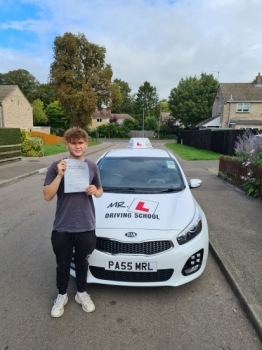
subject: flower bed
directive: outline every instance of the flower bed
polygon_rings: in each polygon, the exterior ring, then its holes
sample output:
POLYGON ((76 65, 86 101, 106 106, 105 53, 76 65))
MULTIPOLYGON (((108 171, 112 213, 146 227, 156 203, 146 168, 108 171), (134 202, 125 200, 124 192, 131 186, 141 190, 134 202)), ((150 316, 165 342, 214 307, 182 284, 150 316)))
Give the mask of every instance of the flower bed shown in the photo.
POLYGON ((221 155, 219 162, 219 177, 220 177, 228 181, 238 185, 243 188, 247 195, 250 195, 254 197, 262 197, 262 167, 252 164, 248 159, 245 163, 240 161, 236 158, 232 158, 221 155))

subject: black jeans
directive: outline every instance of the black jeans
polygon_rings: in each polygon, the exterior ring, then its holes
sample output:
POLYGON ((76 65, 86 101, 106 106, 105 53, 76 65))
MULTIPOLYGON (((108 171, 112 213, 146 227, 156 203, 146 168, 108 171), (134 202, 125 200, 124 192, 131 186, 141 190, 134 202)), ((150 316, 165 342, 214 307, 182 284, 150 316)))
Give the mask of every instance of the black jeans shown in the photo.
POLYGON ((53 231, 52 233, 51 240, 54 252, 56 256, 56 261, 57 265, 56 272, 56 284, 60 295, 66 293, 70 277, 70 264, 72 260, 73 254, 73 249, 75 249, 74 257, 76 276, 76 284, 78 292, 84 292, 85 290, 87 276, 88 266, 88 256, 92 253, 95 248, 97 238, 94 230, 92 231, 80 232, 74 233, 53 231))

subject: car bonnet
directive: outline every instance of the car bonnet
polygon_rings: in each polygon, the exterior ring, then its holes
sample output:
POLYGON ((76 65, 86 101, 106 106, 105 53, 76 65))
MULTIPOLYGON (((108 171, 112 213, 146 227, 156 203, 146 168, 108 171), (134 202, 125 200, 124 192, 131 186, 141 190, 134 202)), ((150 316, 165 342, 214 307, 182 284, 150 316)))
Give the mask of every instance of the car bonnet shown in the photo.
POLYGON ((115 228, 161 230, 182 230, 190 223, 194 216, 195 210, 195 202, 189 188, 177 193, 147 194, 130 194, 104 193, 102 197, 98 199, 94 198, 96 213, 96 229, 110 229, 115 228))

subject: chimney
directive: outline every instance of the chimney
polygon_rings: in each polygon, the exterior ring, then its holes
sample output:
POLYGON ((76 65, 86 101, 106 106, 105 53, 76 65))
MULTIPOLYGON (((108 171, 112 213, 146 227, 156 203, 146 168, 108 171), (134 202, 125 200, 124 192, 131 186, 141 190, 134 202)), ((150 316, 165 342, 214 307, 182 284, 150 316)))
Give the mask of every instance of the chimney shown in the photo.
POLYGON ((262 85, 262 77, 259 72, 258 75, 256 78, 256 84, 258 85, 262 85))

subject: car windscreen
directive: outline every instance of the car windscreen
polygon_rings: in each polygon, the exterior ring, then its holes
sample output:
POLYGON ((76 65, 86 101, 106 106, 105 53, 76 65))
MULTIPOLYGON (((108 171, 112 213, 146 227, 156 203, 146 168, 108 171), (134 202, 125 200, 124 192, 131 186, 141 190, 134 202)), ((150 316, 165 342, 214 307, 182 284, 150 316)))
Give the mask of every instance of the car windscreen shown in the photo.
POLYGON ((123 157, 119 158, 113 157, 104 157, 98 163, 98 165, 100 172, 102 184, 104 191, 128 193, 128 192, 147 193, 160 193, 180 191, 185 187, 179 168, 176 162, 173 158, 169 157, 164 158, 160 157, 123 157))

